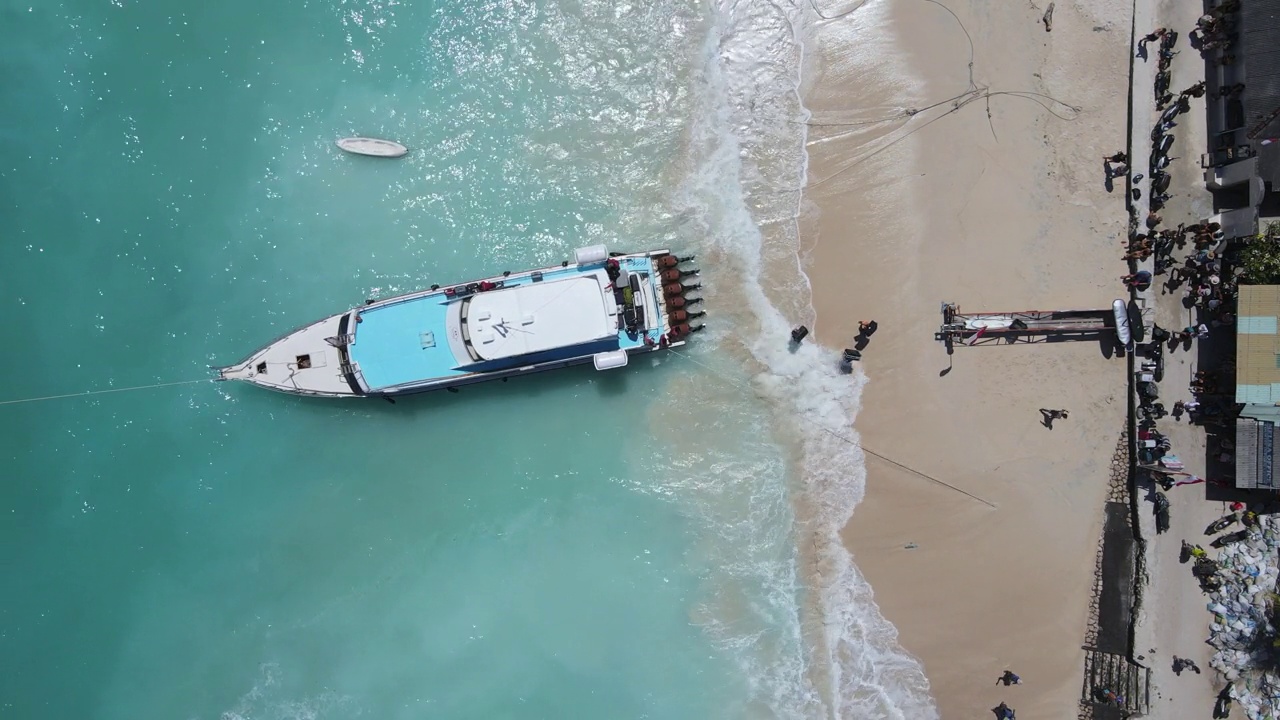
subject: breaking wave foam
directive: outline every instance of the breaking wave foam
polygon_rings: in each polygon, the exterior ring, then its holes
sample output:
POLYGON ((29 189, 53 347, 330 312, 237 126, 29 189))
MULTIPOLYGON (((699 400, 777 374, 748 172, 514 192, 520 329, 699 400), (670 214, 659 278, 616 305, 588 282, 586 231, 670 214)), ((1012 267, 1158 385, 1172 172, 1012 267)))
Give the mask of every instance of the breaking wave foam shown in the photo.
MULTIPOLYGON (((851 428, 865 376, 839 374, 833 352, 810 343, 791 352, 785 340, 792 325, 813 320, 811 293, 801 263, 797 221, 807 166, 804 128, 808 115, 798 95, 806 18, 802 11, 756 0, 726 0, 719 5, 695 72, 687 174, 676 201, 686 222, 682 235, 696 234, 713 260, 708 291, 717 312, 731 308, 732 323, 710 326, 718 348, 745 352, 755 373, 750 386, 768 402, 784 440, 791 440, 789 500, 795 519, 789 563, 759 564, 751 570, 772 586, 767 595, 792 608, 792 635, 804 641, 767 661, 742 659, 759 684, 758 697, 776 717, 931 718, 937 715, 921 665, 898 646, 896 630, 882 616, 838 534, 865 491, 864 458, 851 428)), ((752 635, 709 623, 723 641, 751 639, 752 635)))

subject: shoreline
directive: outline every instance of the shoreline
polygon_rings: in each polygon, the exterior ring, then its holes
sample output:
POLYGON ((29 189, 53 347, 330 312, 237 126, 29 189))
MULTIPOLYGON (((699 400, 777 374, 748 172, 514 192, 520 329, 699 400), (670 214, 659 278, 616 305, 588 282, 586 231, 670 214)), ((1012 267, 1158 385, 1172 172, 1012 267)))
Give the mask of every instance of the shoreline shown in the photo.
POLYGON ((880 327, 863 352, 867 380, 855 428, 867 447, 996 504, 995 510, 873 458, 866 459, 867 490, 841 535, 904 648, 922 662, 941 717, 979 716, 1003 700, 1021 711, 1053 716, 1077 706, 1094 568, 1113 451, 1124 429, 1126 380, 1123 360, 1106 358, 1097 342, 958 348, 950 359, 934 339, 940 301, 955 301, 971 310, 1108 307, 1119 292, 1107 267, 1122 275, 1121 248, 1127 221, 1123 197, 1103 191, 1097 159, 1125 145, 1128 82, 1129 8, 1116 2, 1097 0, 1085 15, 1076 7, 1057 7, 1051 33, 1042 24, 1043 11, 1032 7, 981 8, 978 3, 869 5, 856 13, 880 23, 875 37, 859 38, 862 59, 840 46, 850 30, 818 23, 807 45, 805 103, 810 112, 809 181, 804 194, 801 238, 817 316, 813 335, 828 348, 851 347, 858 319, 877 319, 880 327), (1049 430, 1039 425, 1038 407, 1068 408, 1071 416, 1049 430), (946 98, 967 98, 982 87, 1009 94, 951 109, 946 98), (1024 685, 1008 688, 992 683, 1005 668, 1023 675, 1024 685))

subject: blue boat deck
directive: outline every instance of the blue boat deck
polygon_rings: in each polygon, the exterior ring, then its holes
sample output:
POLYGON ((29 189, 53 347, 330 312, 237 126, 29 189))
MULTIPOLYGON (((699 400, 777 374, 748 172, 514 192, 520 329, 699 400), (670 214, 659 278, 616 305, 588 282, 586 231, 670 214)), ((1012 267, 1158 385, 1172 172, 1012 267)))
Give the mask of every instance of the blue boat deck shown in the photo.
POLYGON ((430 295, 370 309, 361 313, 355 341, 348 349, 351 359, 358 364, 365 381, 371 389, 387 387, 425 379, 461 376, 468 374, 455 368, 458 364, 447 343, 446 312, 447 306, 443 293, 434 293, 430 295), (424 337, 429 332, 435 346, 425 346, 424 337))
MULTIPOLYGON (((441 290, 370 306, 360 311, 360 322, 355 331, 355 341, 348 348, 350 359, 358 365, 369 388, 374 390, 427 380, 455 378, 472 374, 470 370, 459 369, 459 360, 454 357, 447 339, 447 312, 451 299, 441 290)), ((659 277, 655 276, 652 265, 647 257, 617 258, 629 273, 649 274, 651 281, 642 302, 646 313, 655 313, 659 307, 659 277)), ((618 349, 635 349, 646 345, 645 338, 656 344, 663 331, 664 321, 660 319, 658 328, 632 337, 622 329, 618 334, 618 349)), ((600 271, 600 263, 541 270, 544 282, 600 271)), ((490 278, 494 281, 504 281, 507 288, 533 283, 531 274, 523 273, 507 278, 490 278)))

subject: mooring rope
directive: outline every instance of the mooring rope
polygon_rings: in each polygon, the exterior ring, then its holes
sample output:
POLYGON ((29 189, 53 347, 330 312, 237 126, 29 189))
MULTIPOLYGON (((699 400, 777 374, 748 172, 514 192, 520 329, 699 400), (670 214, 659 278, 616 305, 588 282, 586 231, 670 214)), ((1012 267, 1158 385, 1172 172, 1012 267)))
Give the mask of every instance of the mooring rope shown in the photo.
POLYGON ((65 394, 0 401, 0 405, 8 405, 80 397, 84 397, 102 394, 126 392, 206 382, 212 382, 213 378, 198 379, 119 388, 99 390, 92 390, 65 394))
MULTIPOLYGON (((823 426, 816 421, 797 411, 791 411, 794 415, 808 422, 829 435, 861 450, 866 453, 903 470, 966 496, 996 510, 996 505, 974 494, 870 449, 848 437, 823 426)), ((678 352, 674 349, 668 349, 671 353, 715 373, 715 378, 737 389, 749 390, 740 384, 721 376, 717 370, 684 353, 678 352)))
MULTIPOLYGON (((791 413, 810 423, 822 431, 841 441, 858 448, 864 452, 896 467, 934 483, 952 490, 995 509, 996 505, 978 496, 868 448, 848 437, 823 426, 812 419, 798 412, 791 413)), ((196 379, 110 389, 84 391, 75 393, 16 399, 0 401, 0 406, 73 398, 80 398, 104 394, 128 392, 209 382, 214 382, 213 378, 196 379)), ((671 353, 708 370, 713 373, 714 378, 740 390, 749 389, 720 375, 716 369, 686 354, 670 349, 671 353)))

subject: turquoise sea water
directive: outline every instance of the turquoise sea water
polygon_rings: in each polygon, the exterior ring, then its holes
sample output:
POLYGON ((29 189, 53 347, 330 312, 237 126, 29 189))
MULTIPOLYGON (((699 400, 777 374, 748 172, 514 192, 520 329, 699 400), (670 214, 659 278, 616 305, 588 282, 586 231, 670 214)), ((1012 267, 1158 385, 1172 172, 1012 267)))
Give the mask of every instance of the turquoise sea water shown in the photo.
POLYGON ((777 333, 809 312, 794 248, 759 233, 760 213, 789 211, 752 201, 752 190, 803 176, 793 20, 768 3, 714 6, 679 0, 653 2, 312 0, 200 3, 73 0, 32 6, 0 0, 0 299, 10 326, 0 401, 198 379, 290 328, 374 296, 561 260, 579 246, 604 242, 620 250, 662 246, 702 255, 712 330, 690 352, 603 376, 586 369, 386 403, 308 401, 228 384, 203 383, 0 406, 4 468, 0 532, 0 717, 137 719, 898 717, 929 702, 919 667, 898 651, 846 558, 805 558, 796 536, 833 532, 861 493, 860 457, 844 443, 797 441, 798 415, 846 429, 858 386, 809 354, 778 351, 777 333), (331 141, 354 133, 394 138, 413 150, 394 163, 342 155, 331 141), (844 400, 796 407, 778 403, 796 384, 827 388, 844 400), (810 583, 806 563, 822 563, 827 581, 810 583))

